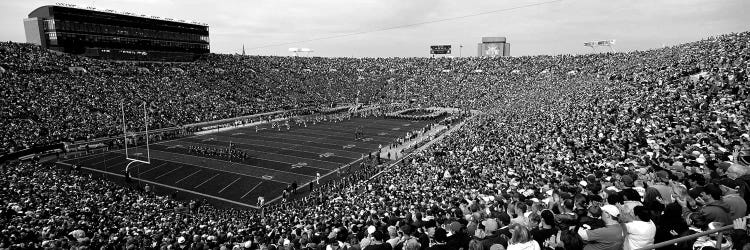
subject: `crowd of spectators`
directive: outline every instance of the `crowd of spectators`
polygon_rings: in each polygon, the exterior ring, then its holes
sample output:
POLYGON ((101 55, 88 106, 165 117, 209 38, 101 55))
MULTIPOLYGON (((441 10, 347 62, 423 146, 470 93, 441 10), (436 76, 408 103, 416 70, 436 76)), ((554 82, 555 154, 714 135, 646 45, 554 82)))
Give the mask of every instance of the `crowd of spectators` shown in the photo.
POLYGON ((0 248, 196 249, 441 250, 555 249, 559 250, 634 249, 731 224, 734 229, 726 240, 708 236, 663 247, 667 249, 715 248, 717 240, 724 249, 743 249, 748 239, 746 219, 750 190, 750 108, 750 31, 719 36, 671 47, 637 52, 503 58, 364 58, 298 58, 213 55, 202 62, 176 65, 147 65, 104 62, 52 54, 30 45, 3 43, 0 47, 0 66, 7 70, 2 76, 2 142, 5 149, 73 138, 115 133, 117 121, 105 118, 114 115, 122 98, 147 101, 155 114, 153 123, 163 127, 282 108, 325 105, 357 99, 368 102, 412 101, 421 106, 467 107, 483 111, 431 147, 403 159, 393 168, 372 167, 340 179, 303 199, 269 205, 263 212, 215 208, 208 205, 185 211, 186 203, 119 186, 78 173, 35 163, 3 165, 1 203, 6 210, 0 221, 0 248), (64 67, 84 67, 89 73, 71 75, 64 67), (184 68, 185 74, 173 74, 172 67, 184 68), (138 67, 149 68, 150 74, 140 74, 138 67))

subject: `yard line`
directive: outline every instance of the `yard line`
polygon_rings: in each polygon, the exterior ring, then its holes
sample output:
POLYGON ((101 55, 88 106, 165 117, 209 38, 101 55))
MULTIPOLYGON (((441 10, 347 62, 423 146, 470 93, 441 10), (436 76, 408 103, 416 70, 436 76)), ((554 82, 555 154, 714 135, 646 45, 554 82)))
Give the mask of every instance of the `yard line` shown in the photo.
POLYGON ((155 167, 149 169, 145 171, 140 173, 141 175, 149 172, 164 165, 168 163, 169 162, 165 162, 161 164, 160 164, 155 167))
POLYGON ((220 175, 220 173, 218 173, 212 177, 207 179, 203 182, 194 187, 195 188, 197 188, 202 185, 214 178, 220 175))
POLYGON ((194 175, 201 171, 199 168, 199 170, 179 180, 174 183, 176 184, 192 176, 193 175, 194 175))
MULTIPOLYGON (((334 162, 312 158, 309 158, 291 155, 281 154, 262 151, 255 150, 251 149, 252 147, 247 148, 238 146, 240 145, 247 146, 253 146, 253 144, 249 144, 242 142, 236 142, 232 144, 245 151, 252 152, 256 152, 261 154, 254 158, 280 163, 292 165, 297 163, 293 162, 288 162, 264 158, 263 155, 274 155, 281 156, 289 158, 296 158, 302 161, 309 161, 327 163, 333 164, 339 166, 347 163, 342 163, 334 162)), ((307 166, 307 167, 326 171, 330 171, 332 169, 320 168, 322 167, 307 166)), ((351 158, 335 155, 334 156, 352 160, 356 160, 355 158, 351 158)), ((289 150, 305 152, 300 150, 288 149, 289 150)), ((187 142, 191 144, 201 145, 197 143, 187 142)), ((320 155, 320 153, 306 152, 315 154, 320 155)), ((271 147, 277 149, 277 147, 271 147)), ((264 146, 263 144, 259 146, 264 146)))
MULTIPOLYGON (((279 149, 286 149, 317 154, 321 154, 320 153, 295 149, 293 148, 298 146, 305 147, 317 148, 319 149, 326 150, 326 152, 331 152, 335 151, 347 153, 357 153, 357 152, 338 149, 334 149, 314 146, 312 145, 308 145, 291 143, 279 141, 272 141, 272 143, 283 144, 294 146, 294 147, 287 147, 277 146, 265 144, 262 142, 269 142, 267 141, 259 140, 251 138, 242 137, 242 141, 237 141, 243 144, 250 145, 261 146, 279 149), (262 143, 255 143, 256 141, 262 143)), ((357 158, 345 157, 347 156, 338 155, 338 157, 346 158, 351 159, 355 159, 357 158)), ((222 143, 232 139, 232 137, 227 137, 226 136, 227 140, 222 140, 222 143)), ((311 140, 309 141, 303 141, 306 142, 315 142, 315 140, 311 140)), ((277 138, 273 138, 263 137, 269 139, 279 139, 277 138)), ((226 137, 224 136, 216 136, 219 137, 226 137)))
MULTIPOLYGON (((218 162, 220 162, 231 165, 245 166, 255 168, 262 169, 277 173, 284 173, 295 176, 306 176, 311 177, 314 175, 309 175, 293 172, 263 167, 245 163, 231 162, 226 160, 218 159, 186 154, 176 153, 166 151, 162 151, 154 150, 163 154, 170 155, 179 155, 183 157, 186 156, 218 162)), ((166 159, 172 161, 183 164, 197 166, 203 168, 211 169, 221 171, 221 170, 208 167, 200 166, 192 164, 166 159)), ((256 176, 252 176, 250 177, 260 178, 256 176)), ((158 158, 152 157, 153 160, 158 158)), ((223 171, 226 172, 235 173, 228 171, 223 171)), ((290 183, 282 182, 288 184, 290 183)))
MULTIPOLYGON (((157 159, 161 160, 174 162, 179 164, 193 166, 200 168, 223 172, 231 174, 244 176, 256 179, 259 179, 263 177, 260 177, 254 176, 242 173, 238 173, 236 172, 219 169, 204 166, 188 163, 174 161, 174 159, 167 159, 151 158, 153 159, 157 159)), ((292 183, 278 180, 273 180, 271 181, 286 184, 290 184, 292 183)), ((256 166, 244 164, 247 166, 255 167, 256 166)), ((229 165, 232 165, 237 164, 233 162, 229 165)), ((168 153, 170 152, 160 151, 159 152, 168 153)), ((307 176, 309 175, 304 175, 307 176)))
MULTIPOLYGON (((317 152, 307 151, 290 147, 277 146, 260 143, 253 143, 253 140, 249 138, 241 138, 240 140, 234 139, 233 144, 242 144, 250 146, 261 146, 276 149, 292 150, 302 152, 316 154, 322 154, 317 152)), ((309 147, 318 148, 320 147, 309 146, 301 144, 294 144, 279 142, 274 142, 272 143, 285 144, 293 145, 296 147, 309 147)), ((337 151, 349 153, 354 153, 351 151, 331 149, 326 149, 329 151, 327 152, 333 151, 337 151)), ((336 155, 339 157, 354 160, 358 158, 347 157, 340 155, 336 155)), ((268 152, 253 150, 252 151, 266 153, 268 152)), ((327 148, 319 148, 321 149, 325 149, 327 148)), ((329 163, 335 163, 334 161, 329 163)), ((335 164, 341 164, 340 162, 335 164)), ((265 140, 261 142, 266 142, 265 140)), ((288 156, 287 154, 283 156, 288 156)), ((233 138, 229 138, 230 140, 233 138)))
POLYGON ((218 193, 221 193, 222 192, 230 186, 237 182, 237 181, 241 179, 241 177, 239 177, 234 181, 232 182, 228 185, 219 191, 218 193))
POLYGON ((243 199, 245 197, 256 188, 261 184, 264 182, 262 180, 261 182, 257 184, 243 195, 240 199, 243 199))
MULTIPOLYGON (((319 144, 338 146, 343 143, 353 143, 353 141, 349 139, 344 140, 332 139, 325 137, 317 137, 307 136, 293 135, 297 138, 290 136, 278 136, 258 135, 258 137, 269 139, 285 139, 298 141, 305 142, 315 142, 319 144), (321 140, 327 142, 320 142, 321 140), (304 138, 298 138, 300 137, 306 137, 304 138), (312 139, 307 140, 311 137, 312 139)), ((368 142, 354 141, 354 142, 364 143, 366 144, 375 145, 379 144, 378 142, 368 142)), ((388 141, 380 141, 380 145, 381 144, 388 141)), ((363 148, 362 146, 357 148, 363 148)), ((247 138, 250 139, 252 138, 247 138)))
POLYGON ((93 164, 85 164, 88 165, 93 166, 98 165, 109 160, 110 161, 118 161, 115 159, 111 159, 107 157, 107 158, 104 159, 104 160, 97 162, 93 164))
POLYGON ((173 169, 155 178, 156 179, 158 179, 177 170, 182 168, 183 167, 185 166, 180 166, 180 167, 173 169))
MULTIPOLYGON (((134 180, 140 181, 154 185, 161 186, 175 190, 202 196, 218 200, 251 208, 258 209, 258 207, 256 206, 236 201, 223 198, 202 193, 173 186, 142 179, 134 177, 130 177, 134 180)), ((117 176, 122 176, 120 175, 109 172, 91 168, 85 167, 81 168, 84 169, 105 174, 117 176)), ((60 164, 65 165, 71 165, 70 163, 60 162, 60 164)))

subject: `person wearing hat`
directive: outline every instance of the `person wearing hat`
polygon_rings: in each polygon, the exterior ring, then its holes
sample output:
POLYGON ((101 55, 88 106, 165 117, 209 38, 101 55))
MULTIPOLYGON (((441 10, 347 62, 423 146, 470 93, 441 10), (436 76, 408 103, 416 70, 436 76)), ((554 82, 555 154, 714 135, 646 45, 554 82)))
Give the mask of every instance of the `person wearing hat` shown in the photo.
POLYGON ((602 212, 602 219, 605 223, 606 227, 591 230, 585 225, 578 230, 578 234, 586 243, 583 249, 586 250, 617 250, 622 249, 624 238, 624 232, 622 227, 619 223, 617 217, 619 216, 620 212, 616 206, 607 204, 601 207, 602 212))
POLYGON ((745 200, 739 195, 737 190, 741 187, 742 183, 740 181, 728 178, 723 179, 719 180, 719 186, 722 191, 723 195, 722 200, 729 205, 731 213, 730 218, 733 220, 745 216, 747 212, 747 204, 745 200))

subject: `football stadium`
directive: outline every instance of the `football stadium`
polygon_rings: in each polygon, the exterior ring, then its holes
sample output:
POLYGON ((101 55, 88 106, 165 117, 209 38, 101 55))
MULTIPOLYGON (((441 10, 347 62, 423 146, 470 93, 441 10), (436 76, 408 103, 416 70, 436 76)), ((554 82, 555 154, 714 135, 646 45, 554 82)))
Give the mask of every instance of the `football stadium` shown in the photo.
POLYGON ((118 0, 85 5, 12 1, 0 3, 0 97, 0 249, 82 249, 425 250, 644 250, 744 249, 750 246, 748 226, 750 194, 750 22, 741 10, 750 8, 743 0, 709 1, 602 3, 583 1, 512 2, 508 1, 430 2, 257 1, 251 4, 233 0, 223 3, 118 0), (129 12, 132 8, 208 20, 204 22, 129 12), (486 31, 496 23, 500 30, 486 31))

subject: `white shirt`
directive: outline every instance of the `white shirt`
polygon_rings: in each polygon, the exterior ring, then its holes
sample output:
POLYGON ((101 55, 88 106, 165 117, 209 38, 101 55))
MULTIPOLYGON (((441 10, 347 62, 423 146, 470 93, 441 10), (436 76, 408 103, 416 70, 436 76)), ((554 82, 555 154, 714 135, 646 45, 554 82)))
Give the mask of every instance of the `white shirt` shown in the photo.
POLYGON ((656 231, 655 224, 651 221, 647 222, 639 221, 633 221, 625 224, 628 233, 625 239, 623 246, 623 250, 633 250, 637 249, 653 244, 656 231))
POLYGON ((533 239, 525 243, 523 243, 509 244, 507 250, 540 250, 540 247, 537 241, 533 239))

